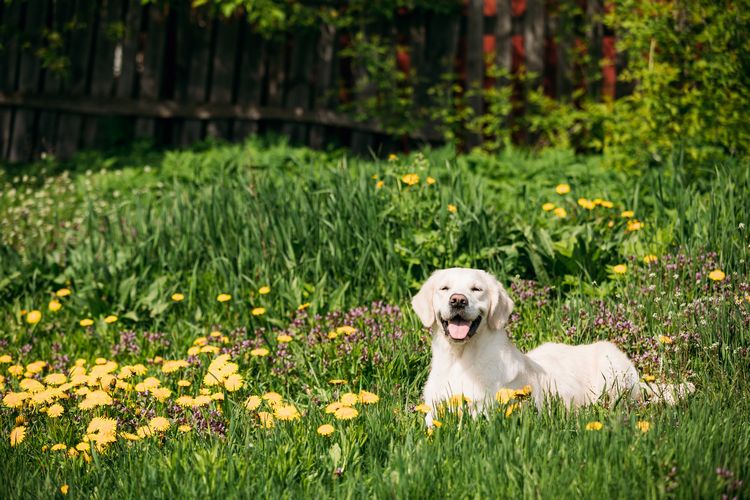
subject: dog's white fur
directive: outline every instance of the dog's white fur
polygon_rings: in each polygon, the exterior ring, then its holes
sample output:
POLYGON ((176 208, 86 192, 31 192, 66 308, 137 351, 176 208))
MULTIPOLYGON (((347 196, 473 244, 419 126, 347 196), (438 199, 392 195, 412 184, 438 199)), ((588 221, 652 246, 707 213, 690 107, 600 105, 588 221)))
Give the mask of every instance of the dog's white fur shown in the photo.
POLYGON ((639 373, 628 357, 613 344, 605 341, 575 346, 547 342, 524 355, 509 339, 504 328, 513 309, 513 302, 496 278, 484 271, 473 269, 453 268, 434 272, 412 300, 413 308, 424 325, 432 330, 432 357, 430 373, 424 389, 424 400, 434 410, 426 415, 427 424, 432 425, 435 409, 443 401, 457 394, 462 394, 472 401, 473 410, 481 411, 484 405, 494 400, 496 392, 501 388, 520 389, 529 384, 537 406, 541 406, 546 397, 559 397, 569 408, 593 403, 606 394, 615 399, 623 396, 640 399, 643 392, 660 396, 668 402, 673 402, 685 392, 691 392, 693 387, 679 388, 676 392, 667 386, 659 388, 641 383, 639 373), (442 321, 452 318, 458 313, 469 322, 481 316, 481 321, 472 336, 459 341, 448 335, 442 321), (466 305, 458 310, 450 305, 450 298, 456 294, 467 297, 466 305))

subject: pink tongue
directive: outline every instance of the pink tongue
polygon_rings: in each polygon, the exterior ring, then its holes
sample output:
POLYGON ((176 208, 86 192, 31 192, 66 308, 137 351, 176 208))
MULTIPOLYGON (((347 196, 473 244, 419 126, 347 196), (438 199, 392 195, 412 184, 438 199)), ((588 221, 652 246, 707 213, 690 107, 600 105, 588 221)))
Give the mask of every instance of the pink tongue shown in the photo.
POLYGON ((454 319, 449 321, 448 326, 448 330, 450 337, 456 340, 462 340, 466 338, 468 334, 470 327, 470 322, 463 320, 458 319, 454 319))

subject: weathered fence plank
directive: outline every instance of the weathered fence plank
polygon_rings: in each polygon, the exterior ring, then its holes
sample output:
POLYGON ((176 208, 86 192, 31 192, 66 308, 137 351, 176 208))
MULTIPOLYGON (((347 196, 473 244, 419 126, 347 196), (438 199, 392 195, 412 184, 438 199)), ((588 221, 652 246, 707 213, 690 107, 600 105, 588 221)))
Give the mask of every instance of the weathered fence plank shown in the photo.
MULTIPOLYGON (((261 105, 261 101, 265 76, 265 69, 264 60, 266 49, 266 42, 264 38, 251 30, 248 24, 242 22, 241 26, 240 39, 241 63, 239 68, 237 96, 237 103, 242 107, 257 107, 261 105)), ((259 123, 252 121, 242 120, 235 123, 235 137, 240 139, 257 132, 259 123)))
MULTIPOLYGON (((0 51, 0 89, 4 92, 14 92, 16 88, 16 80, 20 47, 19 39, 20 31, 17 27, 21 26, 23 6, 17 2, 4 5, 3 22, 10 34, 4 50, 0 51)), ((6 159, 10 152, 14 112, 14 108, 2 108, 0 112, 0 159, 6 159)))
MULTIPOLYGON (((138 92, 139 97, 150 100, 159 99, 163 75, 163 68, 167 34, 167 7, 161 7, 155 4, 151 4, 146 7, 147 23, 147 29, 143 52, 143 71, 140 77, 138 92)), ((135 125, 135 136, 141 138, 154 138, 157 134, 157 120, 139 117, 135 125)))
MULTIPOLYGON (((213 103, 232 103, 234 92, 234 80, 238 47, 239 21, 236 17, 231 19, 224 19, 218 18, 214 20, 215 41, 212 64, 212 80, 210 91, 209 101, 213 103)), ((227 120, 210 121, 207 125, 207 136, 229 139, 232 139, 232 120, 227 120)))
MULTIPOLYGON (((333 96, 332 98, 334 79, 334 48, 336 33, 335 27, 331 25, 325 24, 320 27, 320 32, 316 47, 315 57, 314 82, 315 85, 313 103, 313 108, 317 110, 326 109, 330 109, 333 103, 333 96)), ((315 148, 320 148, 324 146, 326 133, 325 128, 319 125, 314 125, 310 127, 309 141, 311 146, 315 148)))

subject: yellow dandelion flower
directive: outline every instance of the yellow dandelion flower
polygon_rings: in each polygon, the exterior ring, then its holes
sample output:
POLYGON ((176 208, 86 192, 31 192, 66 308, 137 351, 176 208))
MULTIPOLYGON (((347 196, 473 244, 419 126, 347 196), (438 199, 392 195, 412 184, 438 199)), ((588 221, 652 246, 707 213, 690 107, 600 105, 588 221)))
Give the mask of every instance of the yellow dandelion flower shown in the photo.
POLYGON ((636 231, 637 231, 643 228, 643 223, 640 221, 633 219, 635 220, 631 220, 627 221, 627 226, 626 230, 631 232, 636 231))
POLYGON ((343 406, 334 412, 334 417, 339 420, 350 420, 358 416, 358 411, 355 409, 347 406, 343 406))
POLYGON ((342 395, 340 398, 341 403, 346 406, 352 406, 358 403, 359 399, 357 395, 353 393, 349 392, 342 395))
POLYGON ((64 410, 63 406, 58 403, 56 403, 52 405, 47 409, 47 413, 48 417, 52 418, 56 418, 63 414, 64 410))
POLYGON ((627 271, 627 265, 623 264, 619 264, 612 267, 612 271, 616 274, 620 274, 621 275, 626 273, 627 271))
POLYGON ((251 356, 266 356, 269 354, 269 350, 265 348, 255 348, 250 351, 251 356))
POLYGON ((41 320, 42 316, 41 312, 38 310, 31 310, 26 317, 27 324, 28 323, 33 325, 36 324, 41 320))
POLYGON ((720 281, 724 280, 726 276, 724 272, 718 269, 715 269, 708 274, 709 278, 714 281, 720 281))
POLYGON ((48 310, 52 312, 56 312, 60 310, 62 306, 62 305, 59 301, 55 300, 50 300, 48 304, 48 310))
POLYGON ((585 430, 590 431, 598 431, 602 429, 603 428, 603 424, 601 422, 597 421, 593 421, 588 423, 587 423, 585 427, 585 430))
POLYGON ((334 431, 334 427, 330 424, 323 424, 317 428, 317 433, 322 436, 327 436, 331 435, 334 431))
POLYGON ((356 330, 354 327, 347 325, 343 325, 345 326, 341 326, 336 329, 336 333, 341 334, 347 335, 348 336, 356 332, 356 330))
POLYGON ((298 411, 294 405, 279 405, 274 410, 274 414, 276 419, 284 421, 295 420, 299 419, 300 415, 298 411))
POLYGON ((111 397, 105 392, 101 390, 95 390, 97 391, 92 391, 86 394, 84 399, 78 404, 78 408, 85 410, 91 409, 100 406, 104 406, 111 405, 113 401, 111 397))
POLYGON ((266 313, 266 308, 262 307, 256 307, 251 310, 251 314, 254 316, 260 316, 266 313))
POLYGON ((60 373, 53 373, 48 375, 43 379, 46 384, 57 386, 63 384, 67 382, 67 378, 64 374, 60 373))
POLYGON ((17 364, 9 367, 8 367, 7 371, 12 375, 17 376, 21 376, 24 372, 24 367, 21 365, 17 364))
POLYGON ((175 302, 178 302, 183 301, 185 297, 184 294, 180 293, 175 293, 171 295, 171 300, 175 302))
POLYGON ((34 379, 28 378, 24 378, 19 384, 20 388, 30 393, 40 392, 40 391, 44 390, 45 386, 40 382, 34 379))
POLYGON ((381 189, 384 185, 384 181, 382 180, 378 180, 375 185, 376 190, 377 189, 381 189))
POLYGON ((69 485, 65 484, 60 487, 60 491, 62 495, 67 495, 69 491, 69 485))
POLYGON ((269 404, 276 405, 282 403, 283 399, 283 398, 279 393, 275 392, 266 392, 262 397, 262 399, 269 402, 269 404))
POLYGON ((182 368, 188 367, 189 363, 184 360, 168 360, 163 362, 161 369, 162 373, 172 373, 177 371, 182 368))
POLYGON ((579 198, 577 201, 578 205, 588 210, 591 210, 595 208, 595 203, 585 198, 579 198))
POLYGON ((638 429, 643 433, 645 433, 649 431, 651 427, 651 424, 647 421, 638 421, 636 424, 637 429, 638 429))
POLYGON ((109 315, 104 318, 104 322, 108 324, 110 324, 114 323, 118 321, 118 317, 115 315, 109 315))
POLYGON ((428 185, 432 185, 436 183, 437 181, 433 177, 429 176, 426 178, 426 182, 428 185))
POLYGON ((367 391, 361 390, 358 396, 360 403, 365 404, 376 404, 379 400, 379 396, 374 393, 367 391))
POLYGON ((137 441, 141 440, 141 437, 136 433, 137 434, 126 432, 122 432, 121 431, 120 436, 129 441, 137 441))
POLYGON ((244 386, 244 380, 242 376, 237 373, 233 373, 228 376, 224 381, 224 386, 226 390, 230 392, 234 392, 240 389, 244 386))
POLYGON ((220 294, 219 294, 216 299, 219 302, 226 302, 230 300, 231 300, 231 295, 224 293, 220 294))
POLYGON ((549 203, 545 203, 542 205, 542 209, 546 212, 552 211, 555 207, 556 206, 552 203, 548 202, 549 203))
POLYGON ((622 211, 620 215, 621 215, 622 218, 630 218, 634 217, 635 214, 634 211, 630 210, 624 210, 626 211, 622 211))
POLYGON ((11 363, 12 363, 13 360, 11 356, 7 354, 0 356, 0 363, 4 364, 11 363))
POLYGON ((262 427, 267 428, 273 428, 275 425, 273 416, 270 412, 262 411, 257 414, 260 421, 262 427))
POLYGON ((567 217, 567 212, 564 208, 560 207, 553 209, 553 213, 556 217, 560 218, 564 218, 567 217))
POLYGON ((663 344, 671 344, 673 343, 673 339, 671 337, 663 335, 661 335, 658 337, 658 341, 663 344))
POLYGON ((555 189, 556 193, 562 195, 569 193, 571 190, 570 185, 566 183, 561 183, 563 184, 558 184, 555 189))
POLYGON ((643 262, 646 264, 651 264, 657 262, 658 258, 656 255, 651 254, 643 257, 643 262))
POLYGON ((336 401, 327 405, 325 409, 325 412, 329 414, 334 413, 339 409, 345 406, 342 402, 338 401, 336 401))
POLYGON ((413 173, 409 173, 409 174, 404 175, 401 179, 403 183, 408 185, 409 186, 416 185, 419 181, 419 177, 417 174, 413 173))
POLYGON ((601 200, 599 204, 604 208, 613 208, 614 206, 614 205, 611 201, 605 200, 601 200))
POLYGON ((170 426, 169 420, 162 416, 158 416, 153 418, 149 422, 148 426, 156 431, 161 432, 166 431, 170 426))
POLYGON ((67 450, 67 445, 63 443, 55 443, 50 449, 50 451, 60 451, 67 450))
POLYGON ((417 411, 426 414, 430 412, 432 410, 431 406, 430 406, 425 403, 422 403, 414 407, 415 411, 417 411))
POLYGON ((395 154, 392 153, 388 155, 388 161, 393 162, 398 160, 398 156, 395 154))
POLYGON ((15 447, 23 442, 26 436, 26 426, 18 426, 13 429, 10 434, 10 443, 11 447, 15 447))
POLYGON ((644 374, 642 378, 643 381, 648 383, 649 382, 654 382, 656 379, 656 377, 652 375, 648 374, 644 374))
POLYGON ((57 297, 65 297, 71 295, 71 290, 67 288, 62 288, 58 290, 57 291, 55 294, 57 297))
POLYGON ((169 388, 161 387, 154 389, 150 391, 154 398, 160 402, 164 402, 168 399, 172 392, 169 388))
POLYGON ((93 320, 89 318, 86 318, 79 321, 80 326, 84 327, 88 327, 94 324, 94 322, 93 320))
POLYGON ((457 211, 457 206, 452 204, 448 204, 447 206, 447 210, 451 213, 456 213, 457 211))
POLYGON ((266 285, 259 288, 258 293, 261 295, 269 294, 271 290, 270 286, 268 286, 266 285))
POLYGON ((520 405, 519 403, 512 403, 505 408, 505 412, 504 413, 505 417, 508 417, 521 406, 520 405))
POLYGON ((503 404, 506 404, 515 397, 515 390, 506 388, 500 388, 496 393, 495 397, 497 401, 503 404))
POLYGON ((184 408, 186 408, 194 406, 195 401, 193 397, 189 395, 183 395, 175 399, 175 403, 180 406, 184 408))
POLYGON ((178 426, 178 431, 182 433, 186 433, 191 431, 192 429, 193 428, 189 425, 185 424, 178 426))
POLYGON ((306 309, 310 307, 311 303, 307 302, 302 304, 297 307, 297 310, 301 311, 306 309))
POLYGON ((293 339, 294 338, 289 335, 283 334, 277 336, 277 341, 281 343, 288 343, 292 341, 293 339))
POLYGON ((245 409, 252 411, 253 410, 257 409, 260 405, 262 401, 260 397, 256 395, 250 395, 246 400, 244 404, 245 409))
POLYGON ((328 383, 334 385, 341 385, 349 383, 344 379, 332 379, 328 381, 328 383))
POLYGON ((190 387, 192 384, 192 382, 188 380, 182 379, 178 381, 177 384, 180 387, 190 387))

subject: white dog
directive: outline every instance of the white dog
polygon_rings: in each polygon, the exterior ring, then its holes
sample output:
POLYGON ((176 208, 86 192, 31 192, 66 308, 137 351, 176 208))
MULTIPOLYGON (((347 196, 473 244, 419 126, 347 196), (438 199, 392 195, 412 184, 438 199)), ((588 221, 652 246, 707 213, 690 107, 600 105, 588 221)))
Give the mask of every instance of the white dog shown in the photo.
POLYGON ((430 373, 424 389, 424 400, 434 410, 426 415, 426 423, 431 426, 435 411, 440 402, 462 393, 471 402, 474 411, 481 411, 484 405, 493 401, 498 390, 505 388, 518 390, 530 385, 537 407, 548 397, 559 397, 569 408, 593 403, 606 394, 615 399, 624 396, 639 399, 645 394, 661 396, 666 402, 673 402, 684 393, 692 391, 692 387, 678 387, 677 392, 668 386, 657 388, 641 383, 638 372, 628 357, 613 344, 605 341, 580 346, 546 343, 524 355, 510 340, 504 329, 513 308, 513 302, 496 278, 484 271, 472 269, 454 268, 434 272, 412 300, 413 308, 423 324, 432 330, 432 357, 430 373))

